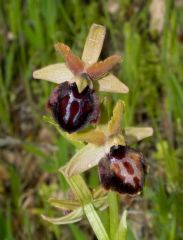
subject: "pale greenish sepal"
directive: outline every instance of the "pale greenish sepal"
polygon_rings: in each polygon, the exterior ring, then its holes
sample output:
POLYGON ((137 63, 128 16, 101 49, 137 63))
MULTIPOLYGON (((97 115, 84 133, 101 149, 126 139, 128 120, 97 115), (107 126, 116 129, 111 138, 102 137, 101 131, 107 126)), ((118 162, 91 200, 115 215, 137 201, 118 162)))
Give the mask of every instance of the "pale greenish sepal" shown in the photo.
POLYGON ((123 83, 116 77, 112 74, 109 74, 105 76, 97 81, 98 86, 98 90, 102 92, 109 92, 113 93, 111 92, 118 93, 128 93, 129 91, 128 87, 123 83))
POLYGON ((125 139, 128 145, 129 144, 130 144, 137 141, 143 140, 145 138, 149 137, 153 135, 153 128, 149 127, 126 127, 124 130, 125 139))
POLYGON ((96 145, 103 145, 105 143, 106 139, 106 137, 103 131, 98 128, 99 129, 94 129, 86 131, 82 131, 74 133, 69 135, 69 138, 72 140, 80 141, 84 141, 90 143, 92 143, 96 145))
POLYGON ((100 55, 102 48, 106 32, 106 28, 103 26, 95 24, 92 24, 91 29, 90 27, 89 33, 86 40, 82 56, 82 60, 87 64, 85 65, 90 65, 96 63, 100 55))
POLYGON ((49 65, 45 67, 40 69, 33 72, 33 78, 38 79, 46 80, 51 82, 59 84, 64 82, 67 81, 71 81, 74 75, 73 74, 67 67, 65 63, 59 63, 55 64, 49 65))
POLYGON ((68 164, 64 167, 64 171, 67 175, 69 177, 83 172, 97 165, 101 158, 105 156, 104 147, 105 146, 98 146, 93 144, 89 144, 75 154, 71 159, 68 164))
POLYGON ((122 100, 118 100, 114 108, 112 117, 108 124, 108 129, 109 135, 116 135, 120 134, 121 130, 122 122, 123 113, 125 105, 125 104, 122 100))

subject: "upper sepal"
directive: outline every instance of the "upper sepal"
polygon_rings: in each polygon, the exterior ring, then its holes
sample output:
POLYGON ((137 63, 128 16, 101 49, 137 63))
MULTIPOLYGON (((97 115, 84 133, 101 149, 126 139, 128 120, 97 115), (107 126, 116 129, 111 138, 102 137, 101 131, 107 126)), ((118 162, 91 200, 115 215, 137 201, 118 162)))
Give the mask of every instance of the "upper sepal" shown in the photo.
POLYGON ((89 31, 85 44, 82 56, 82 59, 86 64, 88 66, 93 64, 96 63, 100 55, 102 48, 106 32, 106 28, 104 26, 96 24, 92 24, 89 31))

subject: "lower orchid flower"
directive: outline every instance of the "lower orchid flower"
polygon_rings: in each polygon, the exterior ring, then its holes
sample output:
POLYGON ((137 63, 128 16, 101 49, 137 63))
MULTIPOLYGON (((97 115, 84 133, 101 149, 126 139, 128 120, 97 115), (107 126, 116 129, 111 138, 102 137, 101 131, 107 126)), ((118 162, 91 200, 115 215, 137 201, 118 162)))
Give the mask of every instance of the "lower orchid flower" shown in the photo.
POLYGON ((111 147, 109 152, 105 157, 100 160, 99 165, 99 172, 100 180, 105 189, 115 191, 121 194, 127 193, 130 194, 134 194, 138 193, 143 189, 145 173, 146 173, 146 165, 142 153, 135 150, 126 146, 120 145, 115 145, 111 147))
POLYGON ((120 193, 135 194, 140 192, 143 188, 146 169, 146 165, 142 153, 127 146, 134 141, 138 141, 150 136, 154 133, 151 127, 138 128, 134 127, 121 128, 122 114, 124 107, 124 101, 119 100, 114 108, 113 115, 108 124, 99 126, 95 129, 82 133, 75 133, 70 135, 70 139, 80 140, 88 142, 86 146, 75 154, 68 164, 61 169, 70 177, 83 172, 97 165, 99 166, 99 174, 101 183, 105 189, 110 189, 120 193))

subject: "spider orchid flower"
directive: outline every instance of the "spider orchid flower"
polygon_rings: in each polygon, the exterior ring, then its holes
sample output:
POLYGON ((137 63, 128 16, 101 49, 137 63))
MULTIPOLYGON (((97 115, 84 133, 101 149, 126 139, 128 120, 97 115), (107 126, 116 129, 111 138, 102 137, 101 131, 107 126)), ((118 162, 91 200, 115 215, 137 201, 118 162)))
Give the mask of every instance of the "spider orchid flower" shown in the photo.
POLYGON ((121 56, 115 55, 109 57, 103 61, 97 62, 99 56, 101 51, 105 35, 105 27, 99 25, 93 24, 90 30, 87 38, 82 56, 82 59, 72 53, 71 49, 66 45, 62 43, 55 44, 55 50, 64 57, 66 63, 61 63, 50 65, 34 72, 32 77, 39 79, 44 79, 59 84, 53 91, 48 101, 47 105, 53 114, 54 118, 63 130, 69 133, 72 133, 80 130, 88 124, 96 124, 100 116, 99 107, 99 101, 95 91, 127 93, 129 88, 122 83, 122 82, 109 72, 113 67, 115 65, 121 61, 121 56))
POLYGON ((88 131, 70 134, 70 139, 75 140, 89 142, 86 146, 77 152, 65 166, 60 169, 60 171, 64 171, 68 177, 81 173, 97 165, 99 166, 99 174, 101 182, 105 189, 110 189, 122 193, 136 194, 142 190, 144 181, 144 177, 146 170, 146 165, 142 154, 128 146, 132 143, 143 139, 152 136, 154 130, 150 127, 130 127, 122 128, 121 125, 124 106, 124 101, 119 100, 114 108, 112 117, 108 124, 100 125, 96 128, 88 131))

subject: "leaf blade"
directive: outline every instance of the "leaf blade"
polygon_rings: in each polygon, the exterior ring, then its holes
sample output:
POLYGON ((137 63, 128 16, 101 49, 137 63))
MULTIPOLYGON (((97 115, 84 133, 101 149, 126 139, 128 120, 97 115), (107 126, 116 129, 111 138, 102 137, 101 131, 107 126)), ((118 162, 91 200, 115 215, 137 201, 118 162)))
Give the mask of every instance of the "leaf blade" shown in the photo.
POLYGON ((80 206, 79 202, 75 200, 76 201, 72 200, 67 200, 69 199, 65 200, 55 199, 52 198, 50 199, 49 200, 50 205, 56 208, 64 210, 74 210, 80 206))
POLYGON ((127 221, 126 223, 127 212, 128 211, 124 210, 123 214, 122 214, 118 229, 116 233, 115 240, 124 240, 126 239, 127 229, 127 221))
POLYGON ((66 215, 58 218, 48 217, 44 215, 41 215, 42 218, 47 221, 53 224, 58 225, 63 225, 77 222, 81 220, 83 215, 83 209, 81 208, 79 208, 66 215))

